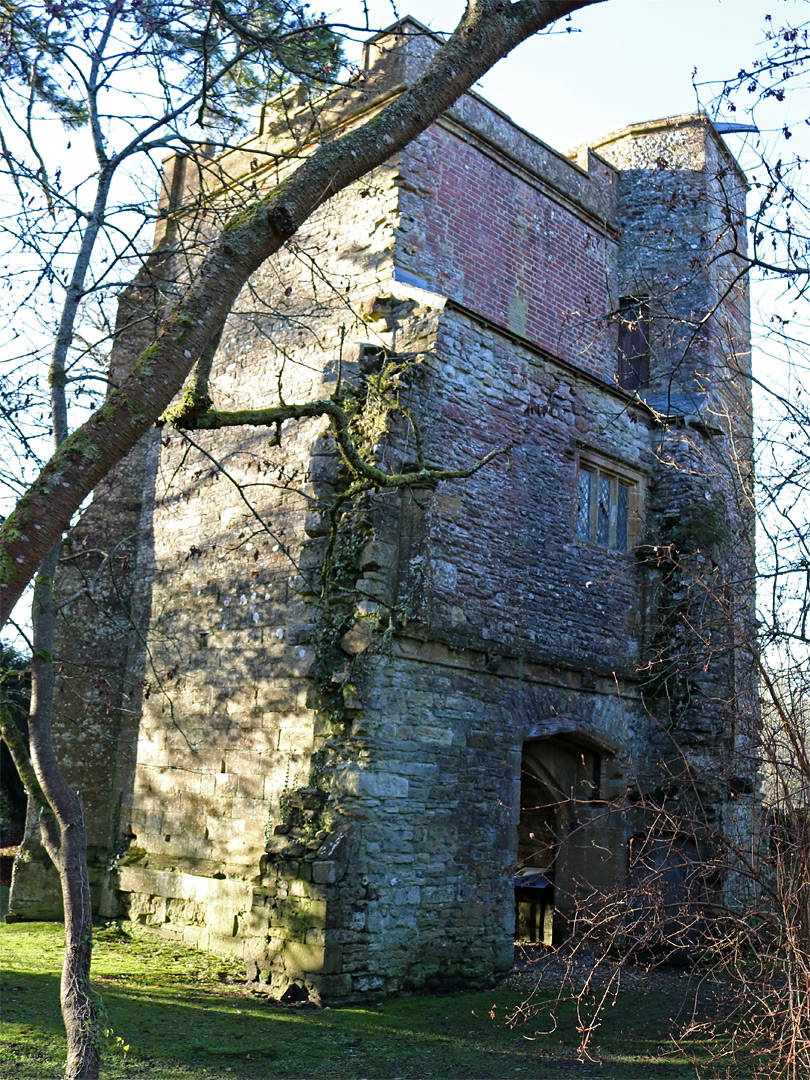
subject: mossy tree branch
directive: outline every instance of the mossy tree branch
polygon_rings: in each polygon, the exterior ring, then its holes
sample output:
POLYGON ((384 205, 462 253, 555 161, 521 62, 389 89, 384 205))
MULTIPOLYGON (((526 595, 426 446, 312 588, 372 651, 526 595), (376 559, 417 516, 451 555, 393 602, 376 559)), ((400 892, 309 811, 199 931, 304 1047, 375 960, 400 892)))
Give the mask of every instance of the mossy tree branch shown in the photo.
POLYGON ((363 458, 353 440, 350 431, 351 414, 335 401, 330 399, 314 400, 298 404, 282 404, 265 408, 234 411, 223 411, 211 409, 197 413, 191 400, 184 400, 163 415, 163 421, 182 430, 212 430, 240 426, 263 426, 279 428, 286 421, 327 416, 342 457, 360 484, 357 490, 409 487, 422 489, 433 488, 442 481, 468 478, 499 456, 509 452, 510 446, 497 447, 465 468, 453 469, 423 466, 415 470, 399 473, 388 473, 363 458))

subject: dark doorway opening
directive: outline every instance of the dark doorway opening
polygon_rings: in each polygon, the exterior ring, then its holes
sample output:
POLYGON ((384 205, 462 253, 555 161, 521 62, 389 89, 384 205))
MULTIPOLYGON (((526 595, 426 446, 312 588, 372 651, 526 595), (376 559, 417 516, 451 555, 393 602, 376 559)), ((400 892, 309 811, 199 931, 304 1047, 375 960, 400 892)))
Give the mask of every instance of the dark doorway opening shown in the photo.
POLYGON ((524 754, 521 783, 520 817, 518 829, 518 860, 514 883, 515 889, 516 941, 538 944, 552 944, 554 903, 554 865, 557 848, 557 814, 556 801, 547 786, 537 778, 524 754))

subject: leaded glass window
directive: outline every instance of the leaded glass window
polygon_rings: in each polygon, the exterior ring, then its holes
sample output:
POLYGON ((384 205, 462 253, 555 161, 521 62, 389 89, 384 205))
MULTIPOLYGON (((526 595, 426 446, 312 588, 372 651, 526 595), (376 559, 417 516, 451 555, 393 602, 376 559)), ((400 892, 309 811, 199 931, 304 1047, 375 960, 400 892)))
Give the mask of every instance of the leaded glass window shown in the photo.
POLYGON ((579 474, 578 493, 578 534, 581 539, 591 539, 591 523, 594 483, 597 475, 592 471, 581 467, 579 474))
POLYGON ((626 553, 630 546, 631 518, 635 486, 622 480, 599 467, 581 464, 578 477, 577 532, 578 538, 626 553))
POLYGON ((603 546, 610 546, 611 506, 611 493, 612 483, 611 479, 600 474, 598 488, 598 500, 596 534, 596 542, 603 546))
POLYGON ((628 527, 628 518, 630 487, 618 480, 617 490, 615 545, 617 550, 626 552, 629 546, 628 527))

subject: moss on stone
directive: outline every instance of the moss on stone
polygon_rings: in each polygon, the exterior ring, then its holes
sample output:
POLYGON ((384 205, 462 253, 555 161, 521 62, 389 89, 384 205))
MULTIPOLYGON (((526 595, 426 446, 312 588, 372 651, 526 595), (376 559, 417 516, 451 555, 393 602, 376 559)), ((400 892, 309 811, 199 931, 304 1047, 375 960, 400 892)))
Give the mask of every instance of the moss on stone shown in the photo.
POLYGON ((120 860, 119 865, 124 866, 145 863, 148 853, 144 848, 136 846, 131 846, 126 853, 120 860))

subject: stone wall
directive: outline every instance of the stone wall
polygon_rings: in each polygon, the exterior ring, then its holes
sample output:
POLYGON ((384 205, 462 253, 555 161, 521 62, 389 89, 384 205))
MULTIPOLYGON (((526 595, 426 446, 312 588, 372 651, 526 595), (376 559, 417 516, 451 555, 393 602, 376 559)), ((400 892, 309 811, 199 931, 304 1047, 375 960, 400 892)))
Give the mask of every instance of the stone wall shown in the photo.
MULTIPOLYGON (((120 879, 129 917, 183 936, 183 940, 253 958, 257 918, 277 945, 282 933, 295 970, 318 966, 303 959, 314 947, 322 889, 304 855, 313 853, 316 828, 308 835, 309 851, 293 840, 283 865, 259 873, 266 842, 283 820, 285 798, 308 782, 319 730, 309 674, 316 660, 314 619, 325 540, 320 509, 330 501, 339 461, 321 420, 287 425, 279 447, 270 446, 267 431, 250 429, 184 435, 164 428, 156 485, 153 590, 149 665, 133 788, 126 803, 135 839, 120 879), (284 908, 276 921, 272 906, 284 908)), ((389 273, 393 183, 391 170, 382 170, 361 189, 351 188, 313 219, 284 256, 255 276, 242 302, 248 314, 230 318, 212 371, 211 392, 221 407, 233 409, 272 403, 279 391, 288 402, 329 395, 335 384, 339 360, 351 366, 352 341, 341 341, 340 324, 357 332, 357 309, 389 273)))
MULTIPOLYGON (((461 980, 480 984, 511 965, 522 772, 549 794, 542 828, 555 835, 555 851, 537 857, 554 873, 555 936, 561 938, 583 892, 623 887, 645 792, 699 769, 702 796, 712 823, 723 819, 729 795, 718 761, 737 741, 734 705, 751 690, 744 642, 728 619, 730 598, 746 618, 751 521, 740 508, 749 485, 747 297, 737 261, 710 263, 739 214, 744 181, 702 116, 628 128, 566 158, 471 94, 397 158, 327 203, 278 258, 255 274, 229 319, 213 365, 213 400, 227 410, 333 394, 340 377, 358 400, 357 433, 371 458, 388 471, 414 467, 417 419, 427 461, 459 469, 501 446, 503 455, 467 480, 440 484, 436 491, 369 493, 336 508, 349 478, 324 421, 289 422, 277 445, 268 430, 247 428, 188 435, 163 427, 97 497, 76 542, 106 553, 121 543, 127 561, 107 563, 99 602, 116 620, 98 649, 98 620, 69 614, 62 631, 66 728, 94 709, 91 747, 105 747, 87 789, 98 828, 95 839, 102 912, 122 912, 165 935, 244 957, 250 978, 268 993, 284 998, 341 999, 461 980), (651 386, 632 393, 617 385, 617 315, 622 297, 644 293, 652 309, 651 386), (373 381, 386 372, 399 408, 382 408, 373 381), (604 507, 583 505, 583 482, 604 507), (701 644, 709 630, 716 646, 708 662, 701 644), (106 743, 92 742, 109 709, 106 743)), ((298 150, 292 134, 268 113, 260 135, 209 169, 187 176, 181 162, 168 162, 164 246, 187 237, 194 248, 242 183, 274 183, 298 150)), ((368 65, 393 65, 380 85, 384 96, 411 77, 430 41, 375 40, 368 65)), ((362 121, 380 103, 370 88, 349 91, 318 114, 324 132, 362 121)), ((11 904, 22 915, 36 910, 30 869, 21 866, 11 904)), ((125 366, 138 344, 124 307, 114 363, 125 366)), ((84 775, 85 748, 68 753, 73 779, 84 775)), ((62 592, 72 588, 81 559, 65 572, 62 592)))
POLYGON ((757 722, 752 664, 754 632, 750 328, 746 272, 745 177, 705 117, 692 115, 626 128, 599 141, 596 148, 619 170, 619 212, 624 234, 619 248, 619 288, 622 294, 649 297, 652 354, 650 387, 643 398, 664 420, 651 443, 656 462, 648 499, 648 539, 656 552, 658 588, 653 616, 656 630, 648 653, 648 699, 663 710, 678 739, 667 766, 680 777, 686 768, 684 752, 700 783, 708 818, 719 823, 729 805, 729 776, 741 769, 733 784, 753 791, 749 747, 757 722))
POLYGON ((565 369, 552 359, 504 337, 494 327, 460 311, 443 318, 438 345, 439 371, 431 395, 430 430, 433 447, 452 447, 455 461, 479 457, 493 445, 511 446, 509 456, 468 481, 439 492, 430 508, 430 565, 429 632, 447 640, 502 654, 598 671, 633 672, 638 664, 641 611, 639 571, 635 555, 601 547, 576 537, 577 475, 581 461, 596 461, 632 476, 638 488, 637 529, 643 530, 643 494, 653 462, 649 444, 651 418, 609 387, 565 369))

